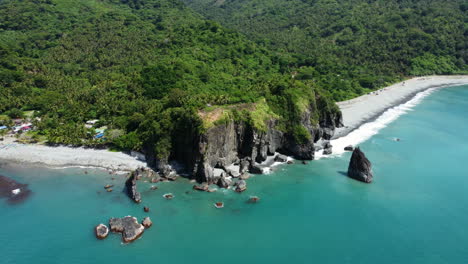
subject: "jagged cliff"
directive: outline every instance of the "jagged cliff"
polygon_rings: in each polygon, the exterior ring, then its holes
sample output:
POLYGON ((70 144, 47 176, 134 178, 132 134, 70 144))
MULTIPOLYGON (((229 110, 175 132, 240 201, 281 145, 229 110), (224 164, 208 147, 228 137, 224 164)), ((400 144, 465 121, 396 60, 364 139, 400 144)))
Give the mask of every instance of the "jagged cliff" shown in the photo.
MULTIPOLYGON (((255 173, 260 171, 256 164, 264 161, 276 152, 292 156, 297 159, 306 160, 313 160, 316 147, 316 143, 322 140, 328 140, 333 136, 335 128, 341 126, 342 122, 341 111, 321 111, 319 118, 314 125, 314 112, 318 110, 315 103, 309 105, 300 115, 300 124, 308 133, 307 140, 301 142, 290 132, 281 125, 285 122, 280 117, 272 115, 264 121, 265 125, 263 129, 256 128, 250 120, 242 120, 224 117, 223 122, 216 122, 200 134, 195 128, 187 128, 180 134, 173 138, 171 155, 166 159, 159 159, 155 161, 156 168, 164 173, 169 173, 167 165, 169 161, 176 161, 190 177, 194 178, 199 182, 215 183, 220 176, 214 174, 214 168, 219 168, 229 173, 228 166, 234 164, 239 165, 239 174, 246 170, 255 173)), ((214 115, 214 119, 221 119, 222 114, 214 115)))

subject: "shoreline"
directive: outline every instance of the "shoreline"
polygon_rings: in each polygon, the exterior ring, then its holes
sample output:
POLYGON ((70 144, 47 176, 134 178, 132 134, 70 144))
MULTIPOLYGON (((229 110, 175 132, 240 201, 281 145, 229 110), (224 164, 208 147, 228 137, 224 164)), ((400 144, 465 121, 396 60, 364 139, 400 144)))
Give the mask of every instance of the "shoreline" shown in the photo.
POLYGON ((346 136, 363 125, 376 119, 388 110, 399 105, 401 105, 409 101, 419 93, 434 88, 440 88, 463 85, 468 85, 468 75, 451 75, 447 76, 429 76, 412 78, 392 85, 362 96, 345 101, 336 102, 343 115, 343 127, 336 128, 335 133, 331 140, 335 140, 346 136))
MULTIPOLYGON (((141 167, 148 167, 146 163, 130 155, 120 152, 112 152, 106 149, 102 150, 92 149, 80 147, 79 148, 60 146, 56 147, 33 144, 22 144, 14 142, 15 139, 11 137, 6 137, 4 141, 0 141, 0 161, 18 164, 24 163, 51 167, 56 168, 79 167, 84 167, 102 169, 114 171, 131 171, 141 167)), ((344 127, 337 128, 331 142, 344 137, 367 123, 377 119, 388 110, 412 100, 418 94, 432 88, 440 88, 450 86, 464 85, 468 84, 468 75, 460 75, 456 76, 432 76, 420 77, 407 80, 350 100, 337 103, 343 114, 343 119, 344 127)))
POLYGON ((24 163, 35 165, 45 166, 55 168, 87 168, 102 169, 111 171, 122 172, 132 171, 142 167, 147 167, 146 162, 141 161, 136 158, 121 152, 112 152, 106 149, 94 149, 79 147, 75 148, 71 147, 60 146, 56 147, 31 144, 22 144, 13 142, 13 138, 8 138, 4 141, 0 141, 0 161, 18 165, 24 163))

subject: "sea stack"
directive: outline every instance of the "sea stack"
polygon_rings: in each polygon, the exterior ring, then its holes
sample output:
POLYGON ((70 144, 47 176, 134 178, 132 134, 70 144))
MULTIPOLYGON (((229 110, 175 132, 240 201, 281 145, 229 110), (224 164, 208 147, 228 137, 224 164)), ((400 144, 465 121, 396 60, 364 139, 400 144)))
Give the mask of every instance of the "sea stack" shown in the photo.
POLYGON ((365 154, 361 151, 359 147, 358 147, 354 149, 349 165, 348 170, 348 176, 359 181, 361 181, 367 183, 371 183, 373 178, 373 176, 371 166, 371 162, 366 158, 365 154))
POLYGON ((131 199, 137 203, 140 203, 141 201, 141 195, 137 190, 137 181, 136 174, 134 171, 127 180, 125 184, 126 186, 126 191, 128 195, 131 199))

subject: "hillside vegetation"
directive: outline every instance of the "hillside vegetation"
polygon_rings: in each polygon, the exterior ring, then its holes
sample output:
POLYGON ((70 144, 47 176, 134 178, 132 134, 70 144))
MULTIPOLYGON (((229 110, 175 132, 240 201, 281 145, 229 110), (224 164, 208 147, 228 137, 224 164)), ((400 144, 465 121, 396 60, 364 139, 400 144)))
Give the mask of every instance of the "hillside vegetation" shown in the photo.
POLYGON ((233 29, 239 30, 258 42, 267 44, 275 50, 282 59, 282 64, 298 71, 298 79, 311 79, 332 93, 335 100, 344 100, 383 86, 407 76, 422 75, 468 73, 467 63, 468 59, 468 3, 462 0, 289 0, 182 0, 189 6, 205 16, 233 29))
MULTIPOLYGON (((38 128, 34 133, 53 144, 86 145, 93 146, 111 144, 120 149, 148 149, 158 157, 167 158, 170 154, 173 140, 178 131, 194 130, 194 133, 201 133, 207 128, 197 112, 203 109, 245 104, 260 105, 268 110, 240 111, 241 117, 258 129, 264 128, 262 122, 271 117, 280 117, 284 131, 293 134, 299 123, 298 117, 301 111, 296 101, 304 100, 315 106, 316 98, 322 104, 331 106, 325 111, 338 111, 324 92, 312 82, 293 79, 279 57, 261 45, 248 40, 234 31, 226 29, 215 22, 208 21, 176 0, 2 0, 0 4, 0 115, 7 114, 12 118, 21 116, 23 111, 32 110, 42 120, 36 124, 38 128), (84 122, 90 119, 100 119, 98 126, 108 126, 106 140, 93 139, 94 130, 85 128, 84 122)), ((318 115, 322 112, 315 109, 318 115)))

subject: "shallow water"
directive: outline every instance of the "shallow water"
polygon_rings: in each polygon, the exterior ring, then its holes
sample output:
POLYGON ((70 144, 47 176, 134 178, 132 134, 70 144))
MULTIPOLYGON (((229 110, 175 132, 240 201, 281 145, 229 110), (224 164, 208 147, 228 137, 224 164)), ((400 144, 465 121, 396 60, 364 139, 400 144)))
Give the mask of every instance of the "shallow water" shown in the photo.
POLYGON ((346 153, 339 157, 318 160, 305 165, 299 164, 278 166, 273 174, 255 176, 248 180, 248 190, 241 194, 220 190, 215 193, 193 192, 190 183, 184 179, 174 183, 158 183, 159 190, 149 191, 150 183, 139 184, 143 199, 142 205, 133 204, 122 192, 124 177, 118 175, 114 181, 109 174, 94 170, 87 174, 81 169, 54 170, 41 168, 17 168, 6 166, 0 167, 0 174, 28 184, 33 193, 26 202, 13 206, 0 199, 0 244, 0 263, 125 263, 131 262, 180 263, 439 263, 466 263, 468 259, 468 195, 468 174, 465 164, 468 158, 468 86, 438 90, 424 98, 421 103, 360 145, 374 165, 375 180, 369 186, 343 176, 351 153, 346 153), (110 217, 119 217, 131 214, 137 217, 150 216, 155 224, 139 240, 127 245, 122 244, 118 235, 113 234, 101 241, 94 238, 93 227, 101 222, 106 223, 110 217), (258 195, 262 200, 256 204, 246 203, 250 195, 258 195), (109 183, 115 184, 113 193, 106 193, 103 186, 109 183), (165 200, 161 195, 171 191, 176 197, 172 200, 165 200), (212 204, 217 201, 225 201, 224 209, 216 209, 212 204), (142 212, 145 204, 152 209, 149 213, 142 212))

